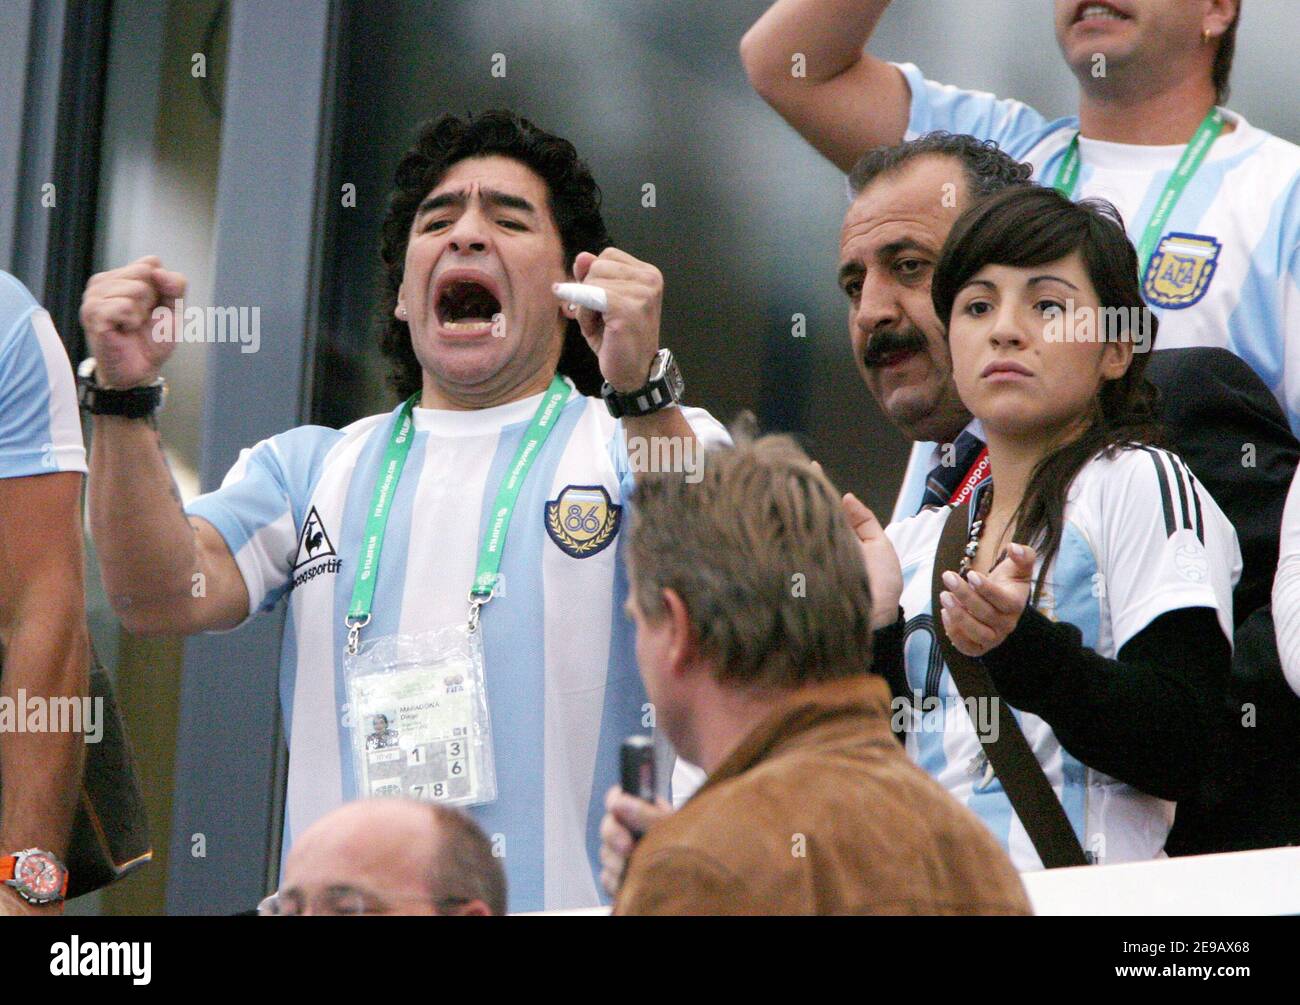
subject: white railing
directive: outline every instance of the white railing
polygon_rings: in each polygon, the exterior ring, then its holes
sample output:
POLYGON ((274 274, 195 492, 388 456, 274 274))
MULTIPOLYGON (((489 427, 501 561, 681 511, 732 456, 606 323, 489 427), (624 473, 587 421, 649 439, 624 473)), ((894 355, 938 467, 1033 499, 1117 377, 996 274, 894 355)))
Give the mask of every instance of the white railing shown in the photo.
MULTIPOLYGON (((1276 849, 1190 857, 1108 866, 1090 866, 1025 873, 1022 877, 1036 914, 1045 916, 1202 915, 1300 915, 1300 846, 1276 849)), ((607 914, 607 907, 539 913, 535 914, 582 916, 607 914)))
POLYGON ((1049 870, 1022 875, 1037 915, 1300 915, 1300 846, 1267 850, 1196 856, 1117 865, 1049 870))

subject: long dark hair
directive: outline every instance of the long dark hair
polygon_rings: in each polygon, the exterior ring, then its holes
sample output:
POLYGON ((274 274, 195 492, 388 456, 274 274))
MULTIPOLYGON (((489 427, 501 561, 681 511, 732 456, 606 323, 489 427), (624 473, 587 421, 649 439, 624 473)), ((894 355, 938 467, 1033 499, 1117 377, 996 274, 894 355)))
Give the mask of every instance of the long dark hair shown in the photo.
POLYGON ((1102 308, 1123 308, 1115 313, 1116 329, 1097 335, 1114 339, 1137 338, 1128 329, 1128 320, 1141 312, 1150 335, 1145 352, 1134 352, 1125 375, 1104 383, 1093 400, 1092 414, 1084 432, 1038 461, 1025 494, 1014 515, 1014 542, 1033 545, 1043 557, 1042 571, 1035 584, 1033 602, 1038 604, 1044 579, 1062 541, 1066 500, 1073 478, 1098 453, 1111 457, 1122 448, 1163 440, 1158 422, 1158 391, 1144 374, 1159 325, 1142 300, 1136 251, 1125 233, 1119 213, 1111 204, 1100 200, 1073 202, 1050 187, 1019 187, 1003 191, 973 205, 956 222, 941 253, 932 282, 932 301, 946 330, 958 291, 986 265, 1000 265, 1018 268, 1045 265, 1079 251, 1102 308))
MULTIPOLYGON (((580 250, 598 254, 611 244, 601 212, 601 193, 588 168, 569 141, 547 132, 509 110, 496 109, 460 117, 448 113, 422 124, 414 144, 400 160, 382 229, 381 256, 386 270, 378 307, 380 349, 390 362, 390 382, 399 398, 407 398, 422 387, 422 369, 413 349, 408 325, 393 315, 402 279, 409 233, 418 205, 454 164, 468 158, 498 155, 517 160, 537 173, 547 186, 551 210, 562 240, 565 265, 570 267, 580 250)), ((581 394, 598 395, 602 380, 598 363, 575 320, 568 321, 557 371, 571 379, 581 394)))

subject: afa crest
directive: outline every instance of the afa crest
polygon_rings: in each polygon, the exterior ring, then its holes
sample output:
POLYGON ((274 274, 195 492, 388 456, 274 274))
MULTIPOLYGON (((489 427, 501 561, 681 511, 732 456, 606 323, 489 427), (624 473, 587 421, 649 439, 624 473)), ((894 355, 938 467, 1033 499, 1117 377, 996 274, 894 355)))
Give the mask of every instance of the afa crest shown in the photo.
POLYGON ((547 502, 545 506, 545 525, 550 538, 567 554, 575 558, 588 558, 605 549, 615 537, 620 523, 622 507, 612 503, 603 486, 570 486, 566 487, 555 500, 547 502))
POLYGON ((1161 239, 1151 257, 1143 280, 1143 294, 1150 305, 1171 309, 1183 309, 1197 303, 1203 296, 1215 272, 1221 245, 1214 237, 1172 232, 1161 239))

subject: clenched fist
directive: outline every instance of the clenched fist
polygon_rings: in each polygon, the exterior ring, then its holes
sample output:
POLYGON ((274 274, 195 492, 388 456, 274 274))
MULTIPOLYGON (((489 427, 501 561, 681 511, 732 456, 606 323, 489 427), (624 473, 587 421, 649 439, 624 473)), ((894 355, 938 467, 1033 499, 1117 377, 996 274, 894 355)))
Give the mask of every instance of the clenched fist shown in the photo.
POLYGON ((607 811, 601 821, 600 832, 602 842, 599 854, 601 866, 601 884, 609 895, 616 896, 621 885, 625 870, 639 834, 643 833, 654 823, 674 812, 672 806, 662 799, 652 804, 622 791, 621 787, 613 786, 606 793, 605 805, 607 811))
POLYGON ((158 256, 146 256, 124 267, 96 274, 87 282, 80 311, 80 319, 96 363, 97 379, 102 386, 123 389, 151 384, 175 348, 175 300, 184 294, 188 280, 181 274, 164 269, 158 256), (155 308, 166 308, 155 317, 155 308))
POLYGON ((637 391, 646 384, 655 355, 659 348, 663 279, 659 269, 616 248, 607 248, 598 256, 582 251, 576 256, 573 271, 577 282, 598 286, 606 291, 608 306, 604 314, 582 307, 576 314, 581 330, 593 352, 597 355, 603 378, 620 392, 637 391))

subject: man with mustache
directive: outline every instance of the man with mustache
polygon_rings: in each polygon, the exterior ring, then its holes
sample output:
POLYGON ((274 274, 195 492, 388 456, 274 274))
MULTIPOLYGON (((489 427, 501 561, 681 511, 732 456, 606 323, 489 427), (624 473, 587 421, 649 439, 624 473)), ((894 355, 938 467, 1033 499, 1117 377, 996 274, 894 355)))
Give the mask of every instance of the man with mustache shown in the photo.
MULTIPOLYGON (((1245 563, 1236 591, 1232 679, 1215 738, 1207 744, 1216 756, 1199 792, 1182 802, 1167 848, 1174 855, 1287 845, 1300 838, 1300 776, 1295 755, 1300 706, 1286 689, 1274 641, 1269 595, 1277 559, 1281 512, 1300 449, 1277 402, 1259 377, 1241 360, 1220 347, 1161 349, 1153 353, 1147 375, 1162 393, 1162 417, 1170 444, 1190 465, 1235 526, 1245 563), (1258 714, 1257 727, 1242 710, 1258 714)), ((929 151, 965 151, 967 189, 986 194, 1019 180, 1027 168, 965 136, 933 135, 866 154, 851 171, 850 186, 858 193, 842 229, 840 281, 851 302, 850 324, 856 360, 869 388, 891 420, 916 443, 892 519, 906 518, 923 505, 960 504, 987 474, 979 422, 970 420, 952 382, 948 345, 930 299, 930 272, 951 226, 970 198, 951 210, 924 200, 942 181, 941 160, 929 151), (906 247, 901 260, 876 251, 906 247)), ((876 523, 867 508, 850 495, 845 506, 860 531, 876 523)))
POLYGON ((399 165, 382 230, 385 326, 380 338, 402 406, 337 430, 304 425, 245 450, 220 487, 182 509, 148 419, 158 404, 161 367, 174 347, 170 315, 186 281, 152 257, 91 278, 80 313, 97 361, 82 391, 94 420, 89 511, 107 593, 128 631, 189 634, 231 628, 289 598, 280 674, 290 748, 284 846, 348 799, 403 794, 466 805, 502 857, 519 910, 592 906, 599 901, 592 867, 601 794, 616 775, 618 742, 643 726, 645 696, 637 675, 631 625, 623 618, 622 502, 638 471, 635 456, 663 457, 658 444, 675 441, 667 457, 697 458, 695 439, 723 441, 726 433, 703 411, 678 406, 683 388, 675 363, 658 342, 663 280, 657 268, 609 245, 595 181, 571 144, 504 110, 427 122, 399 165), (556 298, 554 286, 575 279, 602 288, 608 303, 602 314, 556 298), (378 719, 397 742, 367 749, 363 740, 378 719))
POLYGON ((1248 362, 1281 403, 1294 433, 1300 427, 1300 148, 1252 126, 1242 116, 1224 108, 1241 10, 1241 0, 1054 0, 1054 26, 1059 47, 1079 85, 1078 115, 1050 121, 1023 103, 927 81, 915 65, 889 63, 864 50, 889 0, 778 0, 740 42, 742 59, 756 90, 820 152, 847 171, 865 151, 940 129, 994 140, 1008 155, 1033 165, 1036 180, 1077 197, 1100 196, 1117 206, 1139 254, 1144 299, 1159 318, 1162 347, 1223 346, 1248 362), (807 73, 792 74, 792 58, 797 52, 807 73))
POLYGON ((973 199, 1028 181, 1029 170, 990 144, 962 135, 936 133, 911 142, 872 152, 856 165, 848 181, 855 196, 841 228, 838 283, 850 303, 849 328, 855 362, 869 390, 889 419, 916 445, 895 511, 895 519, 910 515, 923 505, 960 504, 987 476, 986 455, 978 423, 972 421, 953 384, 946 336, 929 298, 932 272, 951 226, 973 199))
MULTIPOLYGON (((856 195, 845 216, 840 239, 839 284, 850 302, 849 327, 854 359, 866 385, 890 421, 919 446, 898 504, 901 517, 910 515, 923 505, 944 505, 964 497, 988 476, 980 430, 956 393, 945 334, 929 296, 932 272, 952 224, 972 201, 1010 186, 1028 184, 1029 170, 990 144, 968 136, 937 133, 865 156, 852 173, 849 184, 856 195), (917 466, 916 457, 926 458, 928 467, 917 466)), ((606 796, 606 814, 601 826, 601 881, 611 895, 617 892, 637 834, 670 810, 666 803, 655 806, 611 787, 606 796)), ((849 495, 844 505, 855 528, 877 520, 855 496, 849 495)), ((679 764, 679 778, 694 777, 679 764)))
MULTIPOLYGON (((962 403, 953 384, 947 339, 929 296, 932 271, 953 223, 972 200, 1027 181, 1030 171, 990 144, 965 135, 934 134, 863 155, 849 176, 854 198, 842 224, 839 283, 850 302, 850 337, 859 373, 886 415, 915 446, 892 519, 909 517, 924 505, 960 504, 988 476, 981 430, 962 403)), ((1232 699, 1268 709, 1268 728, 1252 731, 1252 748, 1226 756, 1206 785, 1208 793, 1184 804, 1169 850, 1187 853, 1276 845, 1294 832, 1291 792, 1300 792, 1300 772, 1277 770, 1276 740, 1300 715, 1277 698, 1281 679, 1266 598, 1277 553, 1277 529, 1290 475, 1300 452, 1275 401, 1255 375, 1232 355, 1220 349, 1193 348, 1154 353, 1148 374, 1166 396, 1165 416, 1177 450, 1187 458, 1237 528, 1246 562, 1236 594, 1238 611, 1232 699), (1254 483, 1243 483, 1238 445, 1249 441, 1259 456, 1254 483), (1274 791, 1286 786, 1281 804, 1259 798, 1266 774, 1274 791)), ((613 788, 607 794, 601 833, 602 882, 612 895, 618 890, 634 838, 670 810, 665 804, 654 806, 613 788)), ((877 518, 852 494, 844 508, 859 534, 881 532, 877 518)), ((1235 745, 1240 738, 1226 733, 1221 746, 1235 745)))

